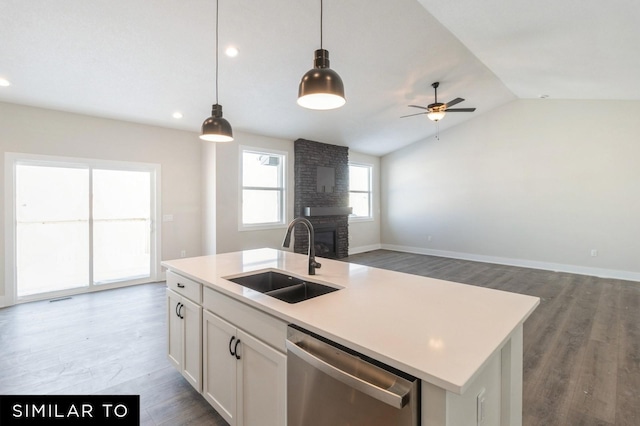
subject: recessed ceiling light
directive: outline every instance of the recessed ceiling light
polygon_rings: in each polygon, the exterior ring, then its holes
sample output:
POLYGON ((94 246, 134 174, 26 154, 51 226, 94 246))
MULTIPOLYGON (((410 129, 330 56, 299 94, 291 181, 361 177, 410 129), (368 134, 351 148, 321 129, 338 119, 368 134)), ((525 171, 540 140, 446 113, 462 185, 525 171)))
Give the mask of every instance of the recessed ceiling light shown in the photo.
POLYGON ((179 119, 183 118, 183 114, 180 112, 177 111, 173 113, 172 116, 175 119, 179 119))
POLYGON ((0 78, 0 86, 3 87, 7 87, 11 85, 11 83, 7 80, 3 78, 0 78))
POLYGON ((238 49, 232 45, 225 50, 225 54, 229 57, 236 57, 239 53, 238 49))

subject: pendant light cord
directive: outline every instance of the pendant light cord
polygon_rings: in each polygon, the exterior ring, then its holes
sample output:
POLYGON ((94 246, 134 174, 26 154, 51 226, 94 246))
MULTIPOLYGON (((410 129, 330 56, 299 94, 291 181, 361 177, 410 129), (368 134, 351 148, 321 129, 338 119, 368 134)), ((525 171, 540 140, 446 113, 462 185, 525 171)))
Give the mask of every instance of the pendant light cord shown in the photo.
POLYGON ((218 45, 219 43, 218 38, 219 40, 218 33, 218 27, 219 5, 219 0, 216 0, 216 63, 215 70, 216 68, 215 84, 215 88, 216 104, 218 104, 218 45))
POLYGON ((323 47, 323 0, 321 0, 321 4, 320 21, 320 48, 322 51, 323 47))

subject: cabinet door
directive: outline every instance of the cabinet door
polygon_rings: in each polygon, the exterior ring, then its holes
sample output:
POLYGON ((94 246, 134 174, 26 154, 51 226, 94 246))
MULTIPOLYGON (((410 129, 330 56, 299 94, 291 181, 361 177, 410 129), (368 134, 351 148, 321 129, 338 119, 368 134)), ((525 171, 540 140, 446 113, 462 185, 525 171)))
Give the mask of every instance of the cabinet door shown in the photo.
POLYGON ((237 359, 232 353, 236 348, 236 328, 230 324, 207 311, 203 311, 203 394, 205 398, 222 417, 232 426, 236 425, 236 417, 237 359))
POLYGON ((238 425, 247 426, 281 426, 286 424, 286 356, 241 330, 237 330, 237 335, 241 342, 239 352, 241 359, 238 363, 239 368, 238 385, 238 425))
POLYGON ((202 342, 201 338, 202 324, 202 308, 195 303, 183 297, 181 302, 183 305, 179 312, 182 317, 184 342, 183 340, 184 347, 182 369, 182 374, 192 385, 199 393, 202 389, 201 382, 202 360, 202 342))
POLYGON ((180 308, 181 296, 171 290, 167 290, 167 315, 168 333, 167 337, 168 347, 168 357, 171 364, 180 372, 182 367, 183 347, 183 338, 182 334, 183 326, 181 318, 178 315, 178 309, 180 308))

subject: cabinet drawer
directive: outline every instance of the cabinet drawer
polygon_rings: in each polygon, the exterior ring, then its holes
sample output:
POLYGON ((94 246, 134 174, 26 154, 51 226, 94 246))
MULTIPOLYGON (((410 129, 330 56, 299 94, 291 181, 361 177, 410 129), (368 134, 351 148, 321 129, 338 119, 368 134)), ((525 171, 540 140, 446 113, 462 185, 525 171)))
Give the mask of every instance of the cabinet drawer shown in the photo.
POLYGON ((203 308, 222 318, 235 326, 248 332, 257 338, 270 345, 281 352, 286 352, 286 348, 285 344, 287 329, 287 323, 241 302, 240 302, 207 287, 203 288, 203 308))
POLYGON ((199 304, 202 304, 202 286, 201 284, 190 279, 177 274, 171 271, 167 271, 166 276, 167 287, 174 291, 199 304))

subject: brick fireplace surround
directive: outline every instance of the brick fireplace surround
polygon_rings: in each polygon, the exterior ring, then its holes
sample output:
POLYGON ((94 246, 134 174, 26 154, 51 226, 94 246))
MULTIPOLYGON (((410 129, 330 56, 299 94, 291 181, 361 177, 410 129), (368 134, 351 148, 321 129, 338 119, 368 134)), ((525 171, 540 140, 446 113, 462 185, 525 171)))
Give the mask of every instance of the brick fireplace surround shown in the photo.
MULTIPOLYGON (((301 139, 294 141, 294 155, 295 159, 294 176, 295 185, 294 208, 295 216, 304 216, 317 228, 316 255, 322 257, 339 258, 348 257, 348 214, 315 215, 305 216, 305 207, 338 208, 348 207, 349 202, 348 148, 344 147, 301 139), (335 247, 331 247, 331 237, 330 232, 334 232, 335 247)), ((294 252, 307 254, 308 248, 307 232, 305 226, 297 225, 295 232, 294 252)))

